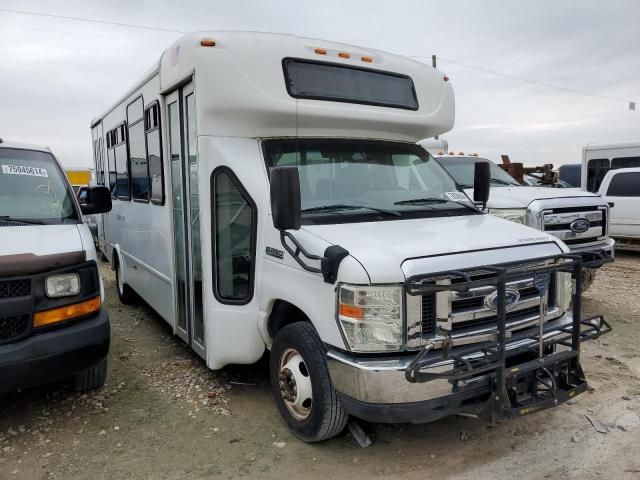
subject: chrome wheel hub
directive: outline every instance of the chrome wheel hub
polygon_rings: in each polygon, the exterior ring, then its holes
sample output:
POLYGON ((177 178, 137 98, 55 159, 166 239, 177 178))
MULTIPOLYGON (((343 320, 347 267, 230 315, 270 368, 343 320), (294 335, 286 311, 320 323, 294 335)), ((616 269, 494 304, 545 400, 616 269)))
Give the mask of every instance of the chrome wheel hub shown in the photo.
POLYGON ((307 367, 301 355, 295 349, 287 349, 282 355, 279 362, 278 383, 280 393, 285 405, 291 414, 298 420, 304 420, 309 416, 312 406, 312 388, 311 381, 307 367))

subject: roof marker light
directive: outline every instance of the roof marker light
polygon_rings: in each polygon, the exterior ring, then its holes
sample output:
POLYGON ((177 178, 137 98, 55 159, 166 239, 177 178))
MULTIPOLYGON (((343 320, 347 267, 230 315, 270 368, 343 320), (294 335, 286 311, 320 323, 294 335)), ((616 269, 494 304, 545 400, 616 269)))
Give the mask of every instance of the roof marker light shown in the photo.
POLYGON ((462 156, 465 155, 464 152, 463 153, 462 151, 457 154, 462 156))
POLYGON ((446 75, 445 74, 443 78, 445 82, 449 81, 449 77, 446 75))
POLYGON ((373 61, 373 57, 369 56, 362 56, 361 59, 361 61, 369 63, 372 63, 373 61))
POLYGON ((317 54, 321 55, 325 55, 327 54, 327 50, 323 48, 315 48, 314 52, 317 54))
POLYGON ((345 52, 341 52, 337 55, 341 58, 349 59, 352 56, 349 53, 345 52))
POLYGON ((449 155, 455 155, 455 152, 451 151, 450 150, 449 155))
POLYGON ((216 46, 216 42, 212 39, 208 38, 203 38, 200 43, 201 46, 206 47, 214 47, 216 46))

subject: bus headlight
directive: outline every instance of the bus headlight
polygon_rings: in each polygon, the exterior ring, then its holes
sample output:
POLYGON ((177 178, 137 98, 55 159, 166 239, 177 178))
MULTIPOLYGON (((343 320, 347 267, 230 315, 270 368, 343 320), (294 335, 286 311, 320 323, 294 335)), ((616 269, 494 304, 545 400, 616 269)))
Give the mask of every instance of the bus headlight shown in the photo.
POLYGON ((372 352, 395 351, 401 350, 403 337, 402 328, 402 286, 365 286, 341 285, 338 294, 338 320, 349 347, 352 351, 363 352, 372 352))
POLYGON ((69 274, 55 275, 47 277, 45 283, 45 287, 46 293, 49 298, 57 298, 78 295, 80 292, 80 278, 78 274, 72 273, 69 274))
POLYGON ((527 208, 517 209, 503 209, 499 208, 495 209, 491 207, 488 211, 488 213, 496 216, 508 220, 525 225, 527 224, 527 208))

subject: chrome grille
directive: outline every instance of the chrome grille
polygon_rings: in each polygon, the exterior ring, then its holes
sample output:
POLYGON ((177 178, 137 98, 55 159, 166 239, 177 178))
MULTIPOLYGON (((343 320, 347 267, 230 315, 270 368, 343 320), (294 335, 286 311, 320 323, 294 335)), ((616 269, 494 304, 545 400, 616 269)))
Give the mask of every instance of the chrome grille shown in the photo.
POLYGON ((577 207, 559 208, 543 211, 543 230, 548 232, 564 241, 567 245, 586 243, 597 241, 606 237, 607 233, 607 229, 606 208, 601 206, 595 206, 591 207, 577 207), (590 225, 586 231, 582 232, 576 232, 571 229, 571 223, 581 219, 587 220, 590 225))
MULTIPOLYGON (((417 348, 436 339, 441 339, 448 336, 469 336, 469 343, 486 340, 487 336, 496 332, 497 312, 485 305, 485 298, 497 291, 494 286, 482 286, 463 292, 448 291, 420 296, 407 295, 407 349, 417 348)), ((522 277, 507 283, 507 289, 517 290, 519 298, 515 305, 506 314, 507 331, 515 331, 538 324, 541 298, 533 282, 533 275, 524 273, 522 277)), ((558 305, 556 275, 552 275, 547 298, 547 320, 557 317, 560 312, 558 305)), ((479 280, 492 274, 479 272, 470 279, 479 280)))

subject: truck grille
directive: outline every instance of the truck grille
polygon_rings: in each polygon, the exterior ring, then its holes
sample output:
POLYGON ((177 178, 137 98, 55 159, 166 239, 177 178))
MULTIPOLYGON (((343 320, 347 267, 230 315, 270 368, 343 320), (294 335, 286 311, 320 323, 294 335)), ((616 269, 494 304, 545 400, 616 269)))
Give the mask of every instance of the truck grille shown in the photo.
POLYGON ((15 298, 13 297, 27 296, 31 294, 31 282, 27 278, 22 280, 0 281, 0 299, 15 298))
MULTIPOLYGON (((466 292, 451 291, 414 297, 407 295, 407 348, 417 348, 438 337, 444 336, 471 335, 479 331, 490 332, 496 330, 497 312, 485 305, 485 298, 493 294, 496 290, 492 285, 470 289, 466 292), (439 302, 437 296, 442 296, 439 302)), ((518 291, 519 299, 506 313, 506 325, 508 330, 515 331, 538 323, 541 299, 534 285, 532 276, 524 276, 507 283, 507 290, 518 291)), ((552 318, 558 314, 557 300, 556 276, 552 274, 547 299, 548 319, 552 318)), ((471 275, 472 280, 483 279, 487 274, 471 275)))
POLYGON ((29 331, 30 319, 30 315, 28 314, 14 316, 0 317, 0 344, 13 341, 25 335, 29 331))
POLYGON ((607 230, 606 208, 598 206, 592 207, 576 207, 558 208, 543 211, 543 230, 559 238, 569 245, 579 244, 593 242, 606 238, 607 230), (574 231, 570 226, 578 220, 584 220, 588 221, 588 229, 585 231, 574 231))

